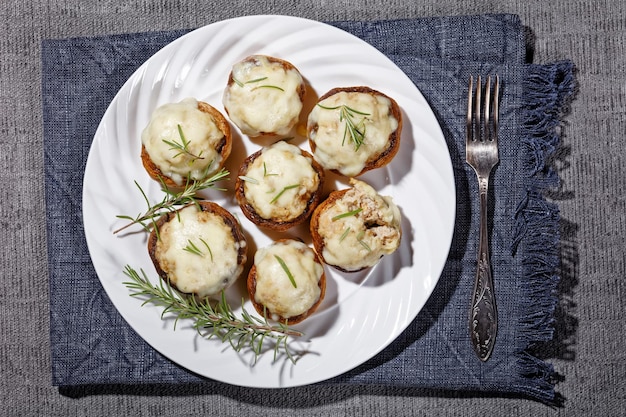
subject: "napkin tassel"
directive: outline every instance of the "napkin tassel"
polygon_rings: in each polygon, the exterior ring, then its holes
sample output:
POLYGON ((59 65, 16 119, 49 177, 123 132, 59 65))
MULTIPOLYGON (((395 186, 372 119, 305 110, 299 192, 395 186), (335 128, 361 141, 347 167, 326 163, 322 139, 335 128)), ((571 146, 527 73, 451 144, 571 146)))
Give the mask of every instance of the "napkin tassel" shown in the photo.
POLYGON ((564 61, 550 65, 530 65, 524 88, 526 116, 524 145, 530 152, 522 153, 529 156, 523 161, 523 169, 527 176, 526 193, 521 197, 514 214, 516 225, 515 235, 511 248, 513 255, 519 255, 524 273, 521 284, 526 288, 533 302, 524 304, 525 311, 519 312, 522 319, 522 335, 518 351, 518 364, 523 375, 535 381, 533 392, 528 394, 550 404, 557 404, 560 400, 554 389, 555 372, 553 366, 533 355, 532 350, 539 343, 550 341, 554 335, 554 314, 558 299, 557 289, 560 278, 558 271, 560 264, 560 216, 558 206, 546 200, 543 192, 559 185, 558 173, 551 168, 550 161, 560 143, 562 118, 569 100, 574 92, 574 68, 571 62, 564 61))

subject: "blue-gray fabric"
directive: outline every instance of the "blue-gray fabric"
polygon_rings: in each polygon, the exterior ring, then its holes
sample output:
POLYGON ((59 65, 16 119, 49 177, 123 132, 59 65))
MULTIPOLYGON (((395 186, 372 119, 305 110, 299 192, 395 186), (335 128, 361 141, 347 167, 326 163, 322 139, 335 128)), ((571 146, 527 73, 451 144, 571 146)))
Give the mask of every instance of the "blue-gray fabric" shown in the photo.
MULTIPOLYGON (((517 16, 504 14, 369 22, 332 22, 336 26, 352 33, 381 50, 411 78, 431 105, 445 135, 453 165, 457 194, 456 222, 451 250, 441 277, 427 304, 404 333, 385 350, 356 369, 324 383, 335 384, 376 384, 464 391, 487 391, 555 402, 551 366, 533 355, 532 346, 551 339, 558 266, 559 220, 558 207, 542 198, 542 190, 556 185, 557 178, 545 162, 557 146, 561 112, 574 87, 572 63, 566 62, 542 65, 527 63, 526 33, 517 16), (491 242, 496 294, 500 319, 497 342, 492 358, 486 363, 479 362, 470 346, 467 327, 468 307, 475 269, 478 238, 478 201, 475 175, 464 159, 464 137, 467 85, 470 74, 498 73, 502 81, 500 136, 500 163, 492 175, 491 209, 493 214, 491 242)), ((187 31, 119 35, 93 38, 47 40, 42 43, 42 78, 48 247, 50 282, 50 312, 53 385, 64 386, 103 384, 191 383, 220 385, 173 364, 154 350, 130 328, 115 309, 100 284, 90 260, 83 232, 81 198, 85 163, 97 125, 115 94, 137 67, 164 46, 187 31)))

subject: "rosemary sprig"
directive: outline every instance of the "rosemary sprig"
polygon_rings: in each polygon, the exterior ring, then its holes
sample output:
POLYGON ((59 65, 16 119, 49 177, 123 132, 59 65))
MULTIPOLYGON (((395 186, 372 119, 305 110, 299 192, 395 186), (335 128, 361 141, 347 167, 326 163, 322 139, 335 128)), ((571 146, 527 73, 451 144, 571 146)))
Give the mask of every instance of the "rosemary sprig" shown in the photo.
POLYGON ((178 150, 178 153, 173 157, 175 158, 182 154, 187 154, 192 158, 192 162, 198 159, 205 159, 202 155, 202 151, 197 156, 189 150, 189 145, 191 142, 187 140, 180 124, 177 125, 180 141, 180 142, 163 139, 163 142, 170 146, 170 150, 178 150))
POLYGON ((328 110, 340 110, 339 118, 340 122, 345 120, 345 128, 342 143, 343 147, 348 136, 355 146, 355 151, 357 151, 364 142, 365 138, 365 132, 366 128, 365 124, 366 116, 371 115, 368 113, 362 112, 345 105, 341 105, 332 107, 324 106, 318 103, 317 105, 322 108, 328 110), (355 118, 357 114, 363 116, 358 123, 355 123, 355 118))
POLYGON ((200 181, 193 181, 188 179, 183 189, 179 192, 174 192, 161 182, 165 195, 160 202, 152 204, 144 191, 136 180, 135 183, 142 195, 147 205, 147 210, 134 217, 127 215, 117 215, 116 217, 130 222, 113 232, 115 234, 135 224, 139 224, 148 232, 154 225, 155 219, 166 212, 174 212, 178 206, 184 205, 192 202, 197 203, 197 192, 209 188, 215 188, 215 184, 229 175, 229 171, 224 168, 212 176, 200 181))
POLYGON ((361 207, 357 208, 357 209, 342 213, 331 218, 331 219, 333 222, 342 218, 353 216, 354 216, 359 213, 363 210, 361 207))
MULTIPOLYGON (((189 239, 188 238, 188 243, 183 249, 183 250, 196 255, 203 257, 204 253, 189 239)), ((205 244, 206 246, 206 241, 205 244)))
POLYGON ((189 239, 188 238, 188 242, 187 246, 184 247, 183 250, 188 252, 202 257, 203 255, 202 251, 189 239))
POLYGON ((280 256, 276 255, 274 255, 276 259, 288 277, 290 281, 294 288, 297 288, 297 285, 293 276, 291 272, 285 262, 280 256))
POLYGON ((270 203, 271 204, 275 203, 282 195, 285 192, 290 189, 296 188, 299 187, 300 184, 293 184, 291 185, 286 186, 275 196, 274 196, 270 203))
POLYGON ((158 287, 152 284, 143 270, 139 273, 127 264, 123 273, 131 280, 123 283, 130 291, 132 297, 145 298, 142 305, 151 304, 163 307, 162 318, 168 313, 175 315, 174 330, 179 320, 184 319, 191 319, 193 328, 201 335, 210 339, 217 336, 223 343, 228 342, 235 351, 239 352, 244 348, 249 348, 254 354, 254 362, 262 354, 265 343, 269 340, 274 342, 273 350, 275 361, 280 353, 285 353, 292 362, 296 363, 296 357, 288 345, 289 337, 299 337, 303 334, 281 323, 272 326, 266 318, 260 318, 249 314, 243 307, 243 299, 241 318, 236 316, 227 302, 223 291, 220 301, 214 306, 207 300, 199 301, 194 297, 186 297, 176 291, 161 278, 158 287))

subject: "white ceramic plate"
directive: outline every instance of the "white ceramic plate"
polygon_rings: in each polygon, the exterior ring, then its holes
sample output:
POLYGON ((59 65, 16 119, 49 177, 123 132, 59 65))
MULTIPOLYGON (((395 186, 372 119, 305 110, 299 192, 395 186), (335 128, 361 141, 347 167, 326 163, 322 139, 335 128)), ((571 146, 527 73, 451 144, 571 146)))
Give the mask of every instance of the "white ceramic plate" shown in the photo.
MULTIPOLYGON (((454 222, 455 206, 454 182, 450 158, 442 132, 428 104, 411 80, 386 57, 367 43, 339 29, 318 22, 283 16, 250 16, 215 23, 191 32, 168 45, 143 64, 123 86, 110 105, 97 129, 87 162, 84 180, 83 209, 86 237, 91 256, 100 281, 116 308, 137 333, 158 351, 180 365, 200 375, 235 385, 266 388, 295 386, 319 382, 341 374, 365 362, 387 346, 415 319, 437 283, 450 247, 454 222), (310 86, 309 94, 320 95, 337 86, 367 85, 395 98, 403 110, 404 126, 400 152, 388 167, 367 174, 361 177, 385 195, 391 195, 402 211, 403 240, 400 249, 366 272, 345 275, 327 267, 328 281, 327 295, 316 314, 294 328, 304 332, 306 337, 292 341, 293 348, 309 350, 295 365, 283 358, 273 362, 272 352, 264 354, 253 367, 250 352, 237 352, 216 340, 203 339, 183 321, 174 331, 172 320, 161 320, 161 308, 147 305, 129 295, 123 270, 126 265, 145 270, 156 284, 158 279, 146 249, 146 235, 137 228, 131 233, 114 235, 112 231, 124 224, 116 214, 136 215, 146 209, 145 203, 133 181, 138 182, 154 203, 163 197, 158 184, 149 178, 140 161, 140 134, 156 106, 191 96, 208 103, 223 111, 221 96, 232 64, 253 53, 272 55, 288 60, 298 67, 310 86)), ((244 217, 234 199, 232 180, 221 184, 229 189, 225 192, 211 190, 204 195, 237 214, 248 236, 251 260, 254 248, 268 245, 278 235, 261 232, 244 217)), ((234 150, 227 166, 233 179, 243 158, 263 146, 263 140, 251 140, 236 131, 234 150)), ((228 297, 238 314, 245 291, 244 278, 228 290, 228 297)), ((344 188, 346 182, 330 175, 329 188, 344 188)), ((305 229, 300 228, 289 232, 286 236, 299 236, 310 242, 305 229)), ((305 139, 296 136, 295 142, 308 150, 305 139)), ((255 312, 246 296, 245 310, 255 312)))

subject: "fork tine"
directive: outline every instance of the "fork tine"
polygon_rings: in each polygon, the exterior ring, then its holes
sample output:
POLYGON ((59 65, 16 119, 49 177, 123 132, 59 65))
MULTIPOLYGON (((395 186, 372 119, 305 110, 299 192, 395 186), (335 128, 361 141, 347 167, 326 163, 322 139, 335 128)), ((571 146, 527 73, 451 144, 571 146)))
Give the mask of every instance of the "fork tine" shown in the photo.
POLYGON ((492 140, 497 142, 497 134, 499 118, 499 95, 500 85, 499 76, 495 75, 494 80, 489 74, 484 84, 481 75, 477 76, 476 80, 470 75, 468 91, 468 103, 466 125, 466 142, 477 141, 492 140))
POLYGON ((481 126, 480 121, 481 123, 481 113, 482 91, 482 80, 480 74, 477 78, 476 87, 474 109, 475 113, 474 122, 474 140, 481 140, 481 136, 480 132, 481 126))
POLYGON ((485 140, 490 140, 491 138, 490 119, 491 95, 491 77, 490 74, 487 78, 485 85, 485 91, 484 110, 483 115, 484 113, 484 120, 483 124, 484 128, 484 136, 485 140))
POLYGON ((493 102, 493 134, 492 138, 497 144, 497 137, 499 118, 499 93, 500 87, 499 76, 496 74, 495 79, 494 95, 493 102))
POLYGON ((473 140, 472 112, 473 106, 472 107, 473 97, 473 76, 470 76, 469 82, 468 93, 467 107, 466 128, 466 143, 473 140))

